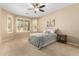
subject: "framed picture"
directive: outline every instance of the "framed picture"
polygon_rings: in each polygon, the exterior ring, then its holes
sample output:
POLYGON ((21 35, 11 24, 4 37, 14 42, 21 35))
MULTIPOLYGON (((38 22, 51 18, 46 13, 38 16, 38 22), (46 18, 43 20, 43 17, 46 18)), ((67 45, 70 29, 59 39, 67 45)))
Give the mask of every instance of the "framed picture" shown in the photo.
POLYGON ((8 33, 12 33, 13 31, 13 16, 9 15, 7 15, 7 31, 8 33))
POLYGON ((47 21, 47 26, 45 27, 55 27, 55 19, 51 20, 53 19, 51 19, 47 21))

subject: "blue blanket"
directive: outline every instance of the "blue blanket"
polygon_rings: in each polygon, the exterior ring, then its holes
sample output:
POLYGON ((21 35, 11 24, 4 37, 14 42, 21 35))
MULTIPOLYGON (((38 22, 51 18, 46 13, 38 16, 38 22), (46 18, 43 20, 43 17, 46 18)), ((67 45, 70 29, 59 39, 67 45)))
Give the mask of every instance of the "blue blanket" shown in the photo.
POLYGON ((38 34, 31 36, 30 35, 29 41, 30 43, 39 48, 42 48, 44 44, 45 46, 45 44, 50 42, 53 41, 53 42, 56 41, 56 34, 52 33, 48 34, 39 36, 35 36, 38 34))

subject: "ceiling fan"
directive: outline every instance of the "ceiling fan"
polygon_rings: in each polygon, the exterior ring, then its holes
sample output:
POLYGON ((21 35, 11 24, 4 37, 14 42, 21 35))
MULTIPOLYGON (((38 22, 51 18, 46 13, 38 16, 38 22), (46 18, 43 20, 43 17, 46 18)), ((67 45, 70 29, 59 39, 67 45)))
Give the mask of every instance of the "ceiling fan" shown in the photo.
POLYGON ((35 14, 36 12, 37 14, 37 11, 45 12, 45 10, 41 9, 45 7, 45 5, 41 5, 41 7, 39 3, 32 3, 33 8, 28 8, 28 10, 33 10, 35 14))

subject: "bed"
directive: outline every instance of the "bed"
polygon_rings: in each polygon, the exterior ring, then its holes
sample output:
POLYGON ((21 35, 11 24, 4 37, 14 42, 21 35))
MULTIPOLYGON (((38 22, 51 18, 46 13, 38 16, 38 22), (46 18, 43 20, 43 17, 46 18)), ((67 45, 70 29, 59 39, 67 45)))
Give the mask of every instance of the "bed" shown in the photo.
POLYGON ((31 33, 30 35, 29 42, 33 45, 37 47, 38 49, 42 49, 40 48, 47 46, 48 44, 56 42, 56 37, 57 35, 53 32, 54 33, 50 32, 50 29, 48 32, 47 30, 42 33, 31 33))

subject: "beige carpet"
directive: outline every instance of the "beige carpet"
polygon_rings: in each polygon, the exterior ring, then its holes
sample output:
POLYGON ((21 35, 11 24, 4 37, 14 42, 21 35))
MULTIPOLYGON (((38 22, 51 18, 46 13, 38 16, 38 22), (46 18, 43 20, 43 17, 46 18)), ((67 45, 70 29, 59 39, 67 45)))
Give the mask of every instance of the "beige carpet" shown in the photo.
POLYGON ((51 44, 46 47, 45 47, 40 50, 38 50, 35 46, 31 45, 28 41, 28 39, 22 38, 18 39, 11 40, 0 45, 0 55, 5 56, 68 56, 72 55, 70 56, 75 55, 73 56, 79 55, 79 48, 74 46, 60 43, 57 42, 53 44, 51 44))

